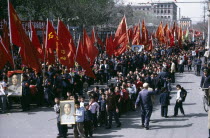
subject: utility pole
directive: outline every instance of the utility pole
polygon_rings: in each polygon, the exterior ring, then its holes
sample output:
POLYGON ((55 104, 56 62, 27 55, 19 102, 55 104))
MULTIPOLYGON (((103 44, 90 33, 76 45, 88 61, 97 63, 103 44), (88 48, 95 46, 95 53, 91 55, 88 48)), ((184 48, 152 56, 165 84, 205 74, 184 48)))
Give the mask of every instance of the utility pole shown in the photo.
POLYGON ((203 27, 203 31, 204 35, 203 33, 204 38, 203 39, 207 38, 206 37, 205 33, 206 35, 205 31, 206 32, 205 22, 206 24, 206 8, 204 3, 204 21, 203 25, 204 23, 203 27))

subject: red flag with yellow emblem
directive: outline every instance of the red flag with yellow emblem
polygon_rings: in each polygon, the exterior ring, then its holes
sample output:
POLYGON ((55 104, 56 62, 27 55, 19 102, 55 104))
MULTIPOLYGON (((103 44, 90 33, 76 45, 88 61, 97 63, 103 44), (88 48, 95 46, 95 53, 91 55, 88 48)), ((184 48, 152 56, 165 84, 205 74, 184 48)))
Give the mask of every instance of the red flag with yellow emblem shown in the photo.
POLYGON ((69 31, 65 25, 60 19, 58 22, 58 29, 57 33, 59 40, 62 45, 58 47, 59 49, 58 48, 59 53, 59 57, 64 60, 67 55, 66 61, 63 60, 63 64, 67 66, 69 68, 75 67, 74 66, 74 62, 76 53, 76 49, 73 38, 69 31))
POLYGON ((55 57, 54 53, 55 55, 54 50, 55 50, 57 45, 58 45, 58 38, 54 29, 50 21, 47 20, 46 34, 45 43, 46 56, 46 60, 48 63, 50 65, 55 63, 55 57))

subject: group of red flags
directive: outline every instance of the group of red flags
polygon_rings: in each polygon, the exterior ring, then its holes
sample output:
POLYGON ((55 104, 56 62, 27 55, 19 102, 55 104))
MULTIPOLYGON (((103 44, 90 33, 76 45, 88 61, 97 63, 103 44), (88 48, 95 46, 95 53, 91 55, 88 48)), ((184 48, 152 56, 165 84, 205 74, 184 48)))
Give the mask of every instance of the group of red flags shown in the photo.
MULTIPOLYGON (((46 30, 45 36, 46 36, 42 47, 40 43, 34 27, 30 22, 31 38, 27 35, 22 25, 20 20, 11 3, 9 1, 8 5, 9 17, 9 21, 10 39, 9 36, 9 32, 5 28, 3 32, 4 39, 0 38, 0 56, 3 62, 0 63, 0 68, 3 68, 5 64, 9 61, 13 65, 14 65, 11 53, 9 47, 10 47, 10 43, 15 45, 20 48, 19 52, 22 60, 22 64, 23 64, 31 68, 36 72, 41 72, 41 61, 46 61, 50 65, 55 63, 55 52, 60 63, 61 64, 66 66, 69 68, 74 67, 76 61, 78 62, 86 72, 85 73, 87 76, 95 78, 95 76, 92 71, 91 67, 93 64, 95 59, 98 55, 98 50, 95 46, 97 39, 101 44, 102 42, 97 35, 96 37, 94 29, 90 38, 84 28, 83 35, 83 39, 79 40, 78 48, 76 49, 73 38, 69 31, 65 25, 60 19, 58 22, 58 28, 56 32, 53 26, 50 21, 47 21, 46 30)), ((4 27, 7 28, 9 27, 4 27)))
MULTIPOLYGON (((30 38, 29 37, 22 26, 21 22, 11 3, 9 1, 8 5, 9 21, 9 30, 5 23, 3 33, 3 38, 0 37, 0 58, 2 59, 0 64, 0 68, 3 68, 8 61, 12 65, 14 65, 10 46, 10 43, 15 45, 20 48, 19 52, 22 59, 22 64, 23 64, 31 68, 36 72, 41 72, 41 62, 46 62, 50 65, 55 63, 55 53, 60 63, 70 68, 74 67, 76 61, 85 71, 85 74, 90 77, 95 78, 91 67, 94 63, 95 59, 99 53, 96 43, 101 46, 101 50, 105 50, 104 44, 95 32, 94 27, 90 37, 84 28, 82 38, 79 38, 77 48, 76 48, 73 37, 65 25, 60 19, 58 22, 57 33, 51 23, 51 22, 47 20, 45 39, 42 46, 39 41, 36 31, 31 22, 30 27, 31 31, 30 38)), ((140 23, 132 28, 128 29, 127 26, 126 17, 124 16, 119 25, 115 34, 106 37, 106 51, 109 56, 118 56, 125 52, 130 45, 144 45, 146 51, 151 51, 153 48, 152 37, 156 37, 160 43, 164 43, 169 46, 173 46, 175 39, 179 40, 182 34, 181 33, 182 30, 175 25, 169 30, 167 23, 164 29, 161 22, 156 32, 155 36, 149 36, 147 28, 143 20, 141 28, 140 23)))
POLYGON ((183 32, 182 28, 180 27, 174 22, 173 26, 170 29, 167 23, 163 29, 163 27, 162 22, 161 22, 156 32, 156 38, 158 39, 159 43, 164 44, 168 47, 176 46, 175 45, 175 40, 177 40, 180 47, 182 46, 183 36, 184 35, 183 32))

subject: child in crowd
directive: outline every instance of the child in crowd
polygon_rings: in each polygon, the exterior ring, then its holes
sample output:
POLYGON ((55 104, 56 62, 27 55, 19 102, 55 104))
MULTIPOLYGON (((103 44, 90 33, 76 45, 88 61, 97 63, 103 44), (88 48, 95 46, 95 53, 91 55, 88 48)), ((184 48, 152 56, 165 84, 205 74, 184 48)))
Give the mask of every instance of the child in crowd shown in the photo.
POLYGON ((84 104, 85 109, 84 114, 84 125, 85 135, 87 138, 89 134, 89 137, 92 137, 93 133, 92 122, 93 118, 92 120, 92 114, 90 110, 89 109, 89 104, 87 103, 84 104))
POLYGON ((104 123, 107 127, 107 119, 106 104, 106 95, 104 94, 103 93, 101 99, 99 103, 100 105, 99 120, 100 126, 104 125, 104 123))
POLYGON ((58 130, 59 134, 58 132, 58 137, 62 137, 66 138, 67 134, 68 129, 67 131, 67 125, 61 125, 60 118, 60 99, 59 98, 55 98, 54 102, 55 100, 54 111, 56 112, 57 120, 57 126, 58 130))
POLYGON ((76 122, 74 126, 74 136, 75 138, 79 138, 79 134, 81 138, 85 138, 84 129, 84 108, 81 108, 80 105, 79 101, 77 101, 75 102, 76 114, 73 115, 76 116, 76 122))
POLYGON ((84 107, 85 97, 84 96, 80 96, 79 101, 80 99, 80 107, 84 107))
POLYGON ((98 126, 97 122, 98 124, 97 118, 97 114, 99 111, 99 107, 100 107, 98 103, 95 101, 95 97, 91 97, 89 104, 89 110, 91 111, 93 118, 94 129, 95 128, 98 126))

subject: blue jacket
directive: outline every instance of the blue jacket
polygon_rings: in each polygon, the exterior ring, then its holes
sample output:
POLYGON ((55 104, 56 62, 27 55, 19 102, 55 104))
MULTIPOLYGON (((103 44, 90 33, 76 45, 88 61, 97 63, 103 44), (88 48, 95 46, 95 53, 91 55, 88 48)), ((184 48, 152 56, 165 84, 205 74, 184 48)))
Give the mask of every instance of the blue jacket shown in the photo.
POLYGON ((140 91, 136 100, 136 104, 135 102, 136 105, 140 104, 141 107, 145 109, 151 109, 153 107, 152 103, 151 96, 156 94, 159 92, 157 91, 149 91, 146 89, 142 89, 144 90, 140 91))
POLYGON ((90 110, 85 110, 84 113, 84 120, 85 122, 90 121, 92 121, 92 114, 90 110))
POLYGON ((210 85, 210 76, 205 77, 207 76, 202 76, 201 82, 200 85, 201 88, 208 88, 210 85))
POLYGON ((160 94, 160 99, 159 99, 161 106, 168 106, 170 103, 171 96, 170 98, 169 93, 170 92, 162 92, 164 93, 160 94))

